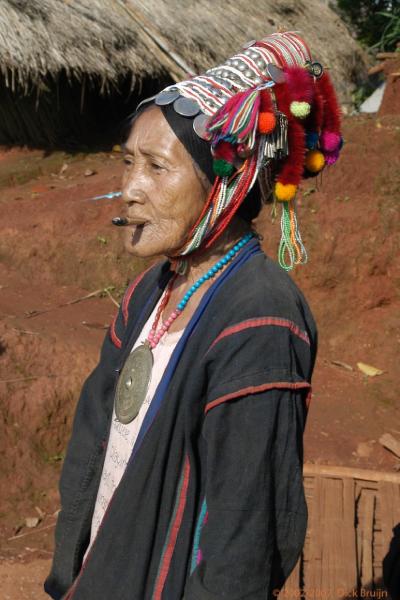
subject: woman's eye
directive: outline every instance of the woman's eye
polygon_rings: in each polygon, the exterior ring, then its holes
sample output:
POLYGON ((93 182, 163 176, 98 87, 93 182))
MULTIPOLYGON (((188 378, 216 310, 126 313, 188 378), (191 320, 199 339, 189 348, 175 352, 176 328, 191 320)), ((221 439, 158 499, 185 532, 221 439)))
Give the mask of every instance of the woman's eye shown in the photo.
POLYGON ((124 157, 123 161, 125 165, 130 166, 133 164, 133 160, 131 158, 125 157, 124 157))
POLYGON ((152 162, 151 165, 152 169, 157 171, 161 171, 165 169, 165 167, 157 163, 152 162))

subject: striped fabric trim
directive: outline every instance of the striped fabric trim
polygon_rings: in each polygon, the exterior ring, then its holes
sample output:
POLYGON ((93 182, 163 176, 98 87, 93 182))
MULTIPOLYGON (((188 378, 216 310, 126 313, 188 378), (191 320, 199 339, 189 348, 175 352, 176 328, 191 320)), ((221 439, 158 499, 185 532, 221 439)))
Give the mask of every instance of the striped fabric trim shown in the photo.
POLYGON ((118 313, 114 318, 111 325, 109 330, 111 339, 113 343, 116 347, 120 349, 122 345, 122 341, 120 340, 116 334, 115 327, 118 315, 118 313))
POLYGON ((195 531, 192 554, 191 567, 190 573, 192 573, 200 561, 201 551, 199 547, 200 541, 201 530, 207 519, 207 506, 206 499, 204 498, 195 531))
POLYGON ((125 326, 127 324, 129 313, 129 304, 132 296, 137 286, 143 278, 147 272, 151 270, 155 264, 159 261, 154 261, 146 270, 139 274, 126 291, 122 303, 122 310, 124 322, 125 326))
POLYGON ((268 326, 276 326, 289 328, 291 332, 309 345, 310 345, 309 337, 306 331, 302 330, 292 321, 287 319, 276 317, 260 317, 253 319, 249 319, 235 325, 229 327, 223 330, 212 343, 206 352, 205 355, 222 339, 230 335, 251 327, 268 326))
POLYGON ((254 386, 250 386, 221 396, 205 405, 205 415, 209 410, 218 405, 228 401, 244 395, 255 393, 271 389, 287 389, 294 390, 312 388, 309 382, 273 382, 254 386))
POLYGON ((174 550, 182 521, 186 503, 190 472, 190 464, 188 456, 186 455, 177 493, 177 498, 175 504, 173 513, 168 530, 157 575, 154 591, 152 596, 152 600, 161 600, 165 583, 167 578, 174 550))

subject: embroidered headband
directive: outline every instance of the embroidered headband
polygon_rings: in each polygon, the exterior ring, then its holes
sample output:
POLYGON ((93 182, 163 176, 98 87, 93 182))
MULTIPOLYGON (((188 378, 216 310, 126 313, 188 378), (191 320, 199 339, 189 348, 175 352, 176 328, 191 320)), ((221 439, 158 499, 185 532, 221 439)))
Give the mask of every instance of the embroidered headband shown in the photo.
POLYGON ((178 115, 192 120, 195 134, 209 143, 213 159, 215 178, 211 192, 197 221, 190 232, 185 243, 173 258, 178 261, 177 268, 182 273, 186 267, 185 256, 209 248, 225 229, 257 180, 265 203, 270 195, 272 176, 274 201, 282 204, 281 228, 282 232, 278 256, 281 267, 289 271, 297 264, 307 262, 307 256, 297 224, 295 200, 298 187, 302 178, 317 175, 326 166, 336 162, 343 142, 340 130, 340 111, 331 79, 320 63, 313 61, 308 46, 295 31, 270 34, 258 42, 254 40, 246 44, 241 51, 220 65, 190 79, 171 85, 139 105, 152 101, 161 108, 171 105, 178 115))

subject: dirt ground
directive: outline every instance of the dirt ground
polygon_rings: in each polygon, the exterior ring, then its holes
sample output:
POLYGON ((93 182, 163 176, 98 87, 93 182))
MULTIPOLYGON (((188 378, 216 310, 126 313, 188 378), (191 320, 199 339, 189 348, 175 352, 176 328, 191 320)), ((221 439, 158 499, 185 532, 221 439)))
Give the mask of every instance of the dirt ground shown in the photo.
MULTIPOLYGON (((128 281, 146 264, 124 255, 120 231, 109 223, 119 212, 120 200, 89 200, 96 195, 118 190, 123 167, 120 153, 89 155, 44 154, 38 151, 0 149, 0 218, 2 225, 0 243, 0 485, 0 586, 4 600, 42 599, 42 582, 48 572, 58 500, 57 482, 77 397, 83 381, 96 364, 103 335, 117 309, 107 292, 83 300, 83 296, 108 288, 113 298, 119 300, 128 281), (25 518, 36 517, 41 521, 33 528, 26 527, 25 518)), ((299 222, 310 260, 293 274, 309 301, 319 327, 319 351, 313 384, 313 395, 305 436, 305 460, 309 462, 363 467, 391 471, 399 467, 399 460, 378 442, 382 434, 389 433, 400 440, 400 404, 398 394, 398 358, 400 338, 399 266, 400 116, 381 113, 378 117, 364 116, 348 117, 344 124, 345 145, 339 163, 323 174, 322 180, 308 180, 299 203, 299 222), (357 362, 363 362, 383 370, 382 374, 371 378, 358 369, 357 362)), ((264 235, 263 249, 275 259, 280 223, 271 223, 269 206, 264 208, 256 227, 264 235)))

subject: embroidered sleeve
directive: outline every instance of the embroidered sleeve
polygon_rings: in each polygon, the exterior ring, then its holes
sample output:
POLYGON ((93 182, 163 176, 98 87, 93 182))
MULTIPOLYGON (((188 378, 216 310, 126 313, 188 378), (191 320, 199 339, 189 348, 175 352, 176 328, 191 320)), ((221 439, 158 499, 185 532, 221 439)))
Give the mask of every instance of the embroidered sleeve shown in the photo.
POLYGON ((305 536, 307 514, 302 475, 303 453, 303 433, 306 420, 316 348, 314 333, 293 319, 268 314, 241 321, 222 330, 209 346, 204 356, 208 376, 202 433, 206 448, 206 486, 195 529, 190 577, 185 592, 185 600, 215 600, 225 597, 231 600, 266 600, 273 589, 282 587, 300 555, 305 536))
POLYGON ((291 319, 266 315, 260 317, 244 320, 222 330, 209 346, 204 356, 208 377, 206 413, 219 404, 250 394, 266 391, 272 389, 311 390, 311 378, 315 360, 316 344, 313 334, 291 319))
POLYGON ((197 539, 195 534, 191 572, 185 591, 185 600, 219 600, 224 597, 233 600, 265 600, 273 589, 280 589, 298 560, 305 538, 307 515, 302 477, 303 445, 302 439, 305 420, 304 389, 274 388, 245 395, 217 405, 206 414, 202 432, 207 448, 206 481, 205 497, 198 516, 197 539))

